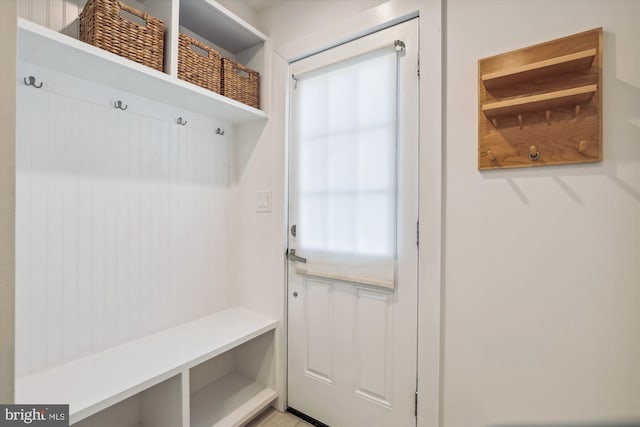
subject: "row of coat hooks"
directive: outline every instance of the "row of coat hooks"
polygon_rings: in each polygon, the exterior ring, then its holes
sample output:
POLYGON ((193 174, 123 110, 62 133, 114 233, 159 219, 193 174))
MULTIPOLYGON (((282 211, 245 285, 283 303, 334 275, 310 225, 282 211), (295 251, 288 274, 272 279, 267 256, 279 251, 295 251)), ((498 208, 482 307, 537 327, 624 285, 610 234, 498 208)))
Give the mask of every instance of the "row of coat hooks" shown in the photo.
MULTIPOLYGON (((31 86, 37 89, 42 88, 44 82, 37 83, 37 78, 34 76, 23 77, 24 83, 27 86, 31 86)), ((128 109, 128 105, 121 100, 117 100, 113 102, 114 108, 124 111, 128 109)), ((181 117, 177 117, 176 121, 177 125, 186 126, 188 122, 181 117)), ((226 132, 220 128, 216 128, 216 134, 223 136, 226 132)))
MULTIPOLYGON (((537 161, 541 155, 536 145, 530 145, 528 156, 531 161, 537 161)), ((582 154, 586 151, 587 142, 583 140, 578 143, 577 151, 582 154)), ((496 156, 491 149, 487 149, 486 153, 488 158, 493 162, 496 160, 496 156)))
MULTIPOLYGON (((545 120, 547 124, 551 125, 551 111, 546 109, 545 114, 545 120)), ((517 114, 517 119, 521 130, 522 128, 523 130, 523 115, 521 114, 517 114)), ((574 117, 576 117, 580 115, 581 107, 580 105, 576 105, 574 108, 574 117)), ((491 121, 495 128, 498 128, 498 122, 497 118, 492 118, 491 121)))
MULTIPOLYGON (((126 105, 120 100, 118 100, 114 102, 114 106, 116 109, 125 110, 129 107, 126 105)), ((178 117, 176 120, 177 125, 186 126, 188 122, 183 117, 178 117)), ((217 128, 216 130, 216 134, 222 136, 226 133, 221 128, 217 128)))
MULTIPOLYGON (((130 107, 120 100, 118 100, 113 103, 114 107, 118 109, 123 111, 130 107)), ((176 119, 176 123, 180 125, 181 126, 185 126, 187 125, 187 121, 180 116, 176 119)), ((216 129, 216 135, 220 135, 220 136, 224 135, 224 131, 220 128, 216 129)))
MULTIPOLYGON (((126 105, 120 100, 118 100, 114 102, 114 106, 116 109, 125 110, 129 107, 126 105)), ((183 117, 178 117, 176 120, 177 125, 186 126, 188 122, 187 120, 183 119, 183 117)), ((216 134, 222 136, 226 133, 221 128, 217 128, 216 130, 216 134)))
MULTIPOLYGON (((529 159, 533 161, 537 161, 540 157, 540 153, 536 145, 532 145, 529 147, 529 151, 528 155, 529 159)), ((488 158, 493 162, 497 159, 495 155, 491 149, 487 149, 486 153, 488 158)))

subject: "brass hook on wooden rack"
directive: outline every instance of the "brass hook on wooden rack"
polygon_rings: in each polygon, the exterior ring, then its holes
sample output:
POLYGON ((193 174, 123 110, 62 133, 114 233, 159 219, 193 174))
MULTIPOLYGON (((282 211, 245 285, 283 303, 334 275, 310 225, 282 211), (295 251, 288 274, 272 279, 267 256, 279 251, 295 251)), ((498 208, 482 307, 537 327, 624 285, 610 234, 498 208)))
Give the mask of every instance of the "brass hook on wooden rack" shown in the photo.
POLYGON ((529 149, 529 153, 528 156, 530 160, 535 161, 539 159, 540 155, 540 153, 535 145, 531 145, 529 149))

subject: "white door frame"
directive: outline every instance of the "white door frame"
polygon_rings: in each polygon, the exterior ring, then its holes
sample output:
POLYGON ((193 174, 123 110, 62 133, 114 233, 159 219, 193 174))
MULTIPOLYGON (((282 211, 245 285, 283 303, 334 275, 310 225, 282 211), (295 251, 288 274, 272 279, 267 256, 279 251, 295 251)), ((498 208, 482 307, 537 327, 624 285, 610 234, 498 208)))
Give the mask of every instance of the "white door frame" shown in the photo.
MULTIPOLYGON (((277 53, 289 63, 337 45, 417 16, 419 21, 420 65, 419 104, 419 210, 420 232, 418 295, 418 426, 437 426, 441 424, 440 413, 441 314, 442 234, 442 186, 443 152, 442 117, 443 103, 442 72, 443 0, 389 0, 381 5, 351 17, 346 18, 322 30, 287 44, 277 49, 277 53)), ((288 292, 284 291, 285 309, 288 292)), ((281 354, 286 354, 286 347, 281 354)))

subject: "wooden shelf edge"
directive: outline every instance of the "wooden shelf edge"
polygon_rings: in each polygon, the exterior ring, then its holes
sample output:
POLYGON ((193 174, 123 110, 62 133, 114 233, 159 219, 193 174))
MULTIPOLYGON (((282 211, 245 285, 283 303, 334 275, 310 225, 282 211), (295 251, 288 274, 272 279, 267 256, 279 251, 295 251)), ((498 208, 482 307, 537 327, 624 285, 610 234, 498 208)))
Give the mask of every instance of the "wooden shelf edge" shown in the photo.
POLYGON ((495 72, 484 74, 480 78, 487 89, 492 89, 502 87, 517 82, 532 80, 543 77, 547 77, 558 74, 590 68, 597 53, 596 48, 586 50, 525 65, 509 68, 495 72))
POLYGON ((585 103, 589 101, 597 91, 597 84, 545 93, 490 103, 482 105, 482 110, 487 117, 491 119, 495 117, 507 115, 514 115, 529 111, 535 111, 552 108, 565 105, 576 105, 585 103))
POLYGON ((497 165, 486 166, 478 165, 478 171, 488 171, 508 169, 529 168, 541 167, 550 166, 563 166, 588 163, 597 163, 602 162, 602 158, 600 157, 598 158, 590 158, 575 160, 564 160, 549 162, 538 163, 534 162, 529 162, 528 159, 523 159, 523 164, 519 164, 497 165))

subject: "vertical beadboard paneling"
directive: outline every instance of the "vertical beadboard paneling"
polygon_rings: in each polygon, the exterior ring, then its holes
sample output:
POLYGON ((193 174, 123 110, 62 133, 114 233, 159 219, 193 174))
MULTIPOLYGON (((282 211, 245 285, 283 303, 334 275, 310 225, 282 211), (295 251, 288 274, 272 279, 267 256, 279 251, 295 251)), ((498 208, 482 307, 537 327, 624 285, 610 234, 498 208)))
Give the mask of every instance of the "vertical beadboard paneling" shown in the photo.
POLYGON ((48 281, 49 249, 46 239, 47 234, 48 199, 50 183, 46 171, 49 159, 49 93, 33 91, 32 95, 31 118, 32 149, 31 164, 32 170, 31 205, 32 213, 29 225, 30 229, 30 245, 29 257, 31 262, 28 270, 31 277, 31 292, 29 308, 30 321, 32 325, 32 332, 36 337, 31 344, 33 369, 43 369, 46 365, 48 344, 47 335, 53 331, 49 331, 47 298, 49 293, 48 281))
POLYGON ((168 232, 168 260, 172 267, 169 270, 169 283, 170 289, 168 293, 172 304, 172 308, 168 313, 171 323, 177 323, 180 317, 179 314, 182 309, 182 304, 180 298, 182 294, 181 290, 175 284, 181 282, 181 264, 179 261, 179 256, 181 249, 179 242, 181 241, 180 228, 180 219, 179 215, 180 211, 179 155, 180 151, 179 137, 184 131, 183 126, 175 126, 170 129, 170 137, 168 151, 168 181, 167 185, 168 189, 168 219, 169 223, 168 232))
POLYGON ((129 174, 128 178, 129 194, 129 199, 127 207, 129 211, 128 237, 130 250, 129 255, 129 266, 130 276, 128 281, 129 289, 130 324, 138 325, 138 328, 142 329, 141 318, 141 312, 143 308, 139 306, 142 290, 145 286, 141 276, 141 265, 143 256, 142 249, 144 237, 141 226, 141 220, 142 216, 141 207, 142 192, 141 169, 142 145, 142 129, 146 124, 145 118, 135 117, 130 113, 122 112, 123 115, 127 115, 129 119, 129 174))
POLYGON ((139 155, 139 172, 137 181, 139 205, 138 213, 139 228, 140 234, 138 251, 140 255, 138 266, 138 284, 136 288, 139 292, 136 299, 142 307, 134 311, 141 316, 137 321, 140 326, 140 334, 146 334, 152 331, 155 317, 145 315, 146 306, 153 310, 150 305, 155 289, 150 276, 151 251, 150 247, 152 231, 151 224, 151 196, 153 184, 153 180, 151 176, 152 148, 154 144, 152 129, 154 120, 149 118, 145 118, 141 121, 139 155))
POLYGON ((79 143, 76 148, 76 173, 74 177, 76 182, 77 194, 77 304, 76 308, 78 327, 77 345, 79 354, 91 353, 92 331, 91 317, 92 313, 91 297, 94 284, 92 280, 91 267, 94 254, 94 240, 91 232, 94 219, 91 204, 91 197, 93 189, 92 173, 94 156, 93 147, 95 142, 92 137, 92 122, 91 105, 82 105, 79 112, 79 119, 77 125, 79 129, 79 143))
POLYGON ((116 228, 117 236, 117 255, 116 266, 117 276, 115 285, 117 289, 116 313, 117 331, 117 342, 126 340, 131 321, 130 315, 131 309, 130 303, 131 299, 130 291, 131 279, 130 258, 131 248, 129 243, 130 205, 130 194, 131 188, 129 180, 130 173, 129 168, 130 153, 129 148, 131 144, 128 131, 129 125, 129 116, 120 111, 116 111, 117 115, 116 122, 117 134, 115 142, 118 147, 118 168, 116 178, 118 182, 117 195, 117 210, 116 214, 117 220, 116 228))
MULTIPOLYGON (((171 208, 173 205, 171 198, 170 163, 170 148, 176 126, 168 123, 163 123, 161 128, 160 153, 160 178, 158 182, 160 189, 160 202, 156 216, 159 220, 158 226, 159 252, 159 257, 158 261, 159 267, 158 273, 159 278, 158 287, 159 300, 160 305, 157 310, 162 310, 164 306, 172 308, 163 313, 159 313, 161 327, 167 327, 175 321, 174 314, 176 311, 173 307, 174 298, 171 291, 177 287, 171 285, 172 275, 166 273, 162 266, 167 266, 172 264, 172 260, 170 252, 172 247, 170 223, 171 225, 171 208)), ((173 267, 169 271, 170 274, 174 269, 173 267)))
POLYGON ((48 15, 49 11, 49 0, 30 0, 29 15, 29 19, 34 22, 40 25, 49 27, 48 26, 50 20, 48 15))
POLYGON ((47 0, 47 27, 55 30, 61 32, 64 30, 66 22, 66 9, 65 0, 47 0))
MULTIPOLYGON (((80 112, 82 105, 74 99, 65 99, 64 136, 64 151, 65 155, 58 167, 61 171, 65 171, 62 178, 63 185, 60 191, 64 206, 63 239, 60 243, 60 249, 63 255, 64 299, 63 309, 64 313, 63 329, 61 334, 64 344, 64 360, 73 359, 78 352, 78 330, 79 326, 78 309, 79 302, 78 297, 78 219, 78 203, 77 190, 78 184, 75 179, 76 171, 79 162, 78 151, 80 144, 80 135, 78 123, 80 119, 80 112)), ((32 210, 31 215, 38 214, 32 210)), ((51 165, 54 170, 56 165, 51 165)))
POLYGON ((17 15, 22 18, 31 20, 30 11, 31 5, 31 1, 33 0, 18 0, 17 3, 17 15))
POLYGON ((110 107, 103 113, 102 120, 105 124, 104 137, 99 143, 103 145, 104 155, 103 159, 104 175, 100 177, 104 194, 104 253, 103 252, 105 286, 104 291, 104 317, 103 343, 106 348, 118 342, 118 324, 116 313, 118 313, 118 273, 117 269, 118 254, 120 249, 117 244, 118 240, 118 188, 119 184, 118 169, 118 159, 119 145, 117 123, 118 111, 110 107))
MULTIPOLYGON (((194 259, 195 246, 197 246, 196 229, 197 222, 195 216, 195 192, 194 187, 196 182, 195 175, 195 161, 196 157, 195 132, 192 128, 186 126, 186 139, 180 144, 184 147, 183 186, 182 184, 184 214, 183 219, 184 223, 185 239, 183 242, 183 248, 190 253, 189 257, 184 258, 183 280, 195 288, 197 287, 197 280, 194 259)), ((184 310, 189 304, 189 300, 188 295, 183 295, 183 304, 184 310)), ((200 304, 196 303, 193 308, 198 311, 200 304)))
POLYGON ((17 279, 18 375, 22 376, 192 319, 227 306, 231 296, 228 286, 229 268, 225 260, 227 233, 225 204, 229 189, 229 147, 226 139, 215 135, 209 119, 195 115, 188 118, 189 126, 177 126, 173 107, 142 99, 49 70, 30 69, 46 83, 41 90, 19 86, 18 114, 17 279), (114 110, 112 102, 118 98, 130 106, 127 111, 114 110))
POLYGON ((94 142, 92 149, 94 159, 92 166, 94 176, 91 177, 93 189, 91 193, 91 213, 93 221, 91 230, 93 255, 91 259, 91 280, 93 284, 91 288, 91 311, 92 337, 91 348, 95 351, 105 347, 107 323, 106 312, 107 301, 106 288, 106 271, 105 260, 107 256, 106 235, 106 204, 105 177, 108 172, 108 145, 112 142, 106 138, 108 120, 102 119, 107 113, 106 109, 94 105, 91 112, 92 133, 91 137, 94 142))
MULTIPOLYGON (((187 258, 180 259, 179 254, 184 252, 188 249, 186 243, 188 236, 188 219, 186 214, 187 210, 186 187, 187 182, 188 164, 187 158, 188 148, 187 138, 188 132, 187 128, 181 127, 178 129, 177 146, 177 160, 176 193, 175 202, 177 206, 176 219, 176 245, 177 251, 173 254, 172 259, 176 261, 176 271, 173 283, 188 283, 188 270, 186 264, 187 258)), ((185 311, 187 302, 185 292, 180 292, 176 295, 176 305, 179 312, 185 311)))
POLYGON ((30 252, 31 236, 30 222, 31 218, 31 155, 32 151, 31 146, 31 88, 24 86, 18 86, 16 100, 16 140, 20 143, 16 143, 16 213, 16 236, 17 236, 15 249, 16 261, 16 283, 20 283, 15 290, 15 310, 17 314, 15 324, 15 346, 19 351, 20 357, 15 358, 15 370, 16 376, 24 375, 30 367, 33 353, 31 349, 32 333, 29 304, 31 300, 30 252))
MULTIPOLYGON (((64 313, 60 309, 64 303, 64 254, 59 249, 64 237, 64 206, 60 191, 64 186, 64 177, 60 174, 47 173, 49 187, 47 203, 47 227, 46 245, 49 250, 47 257, 47 326, 49 333, 45 336, 48 341, 47 365, 57 364, 64 360, 64 353, 63 342, 60 338, 59 332, 64 328, 64 313)), ((64 148, 64 116, 65 98, 52 94, 49 98, 48 112, 49 118, 47 131, 49 136, 49 154, 48 163, 56 165, 62 161, 66 155, 64 148)))

